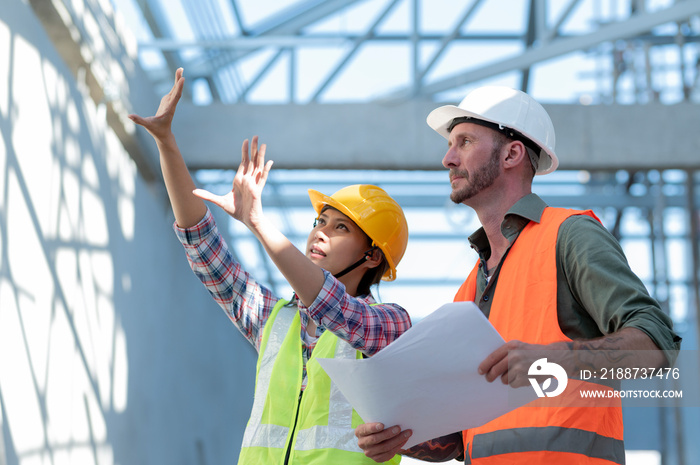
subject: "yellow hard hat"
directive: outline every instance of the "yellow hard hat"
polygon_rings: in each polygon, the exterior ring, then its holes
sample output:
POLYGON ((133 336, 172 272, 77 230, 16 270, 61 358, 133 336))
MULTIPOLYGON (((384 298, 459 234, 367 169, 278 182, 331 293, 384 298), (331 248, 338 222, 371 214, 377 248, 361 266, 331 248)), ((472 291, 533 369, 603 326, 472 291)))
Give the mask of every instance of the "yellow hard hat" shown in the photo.
POLYGON ((390 267, 381 278, 386 281, 393 281, 396 277, 396 267, 405 253, 408 239, 408 227, 403 211, 396 201, 381 188, 373 185, 362 185, 358 184, 345 187, 328 196, 312 189, 308 190, 313 207, 319 215, 325 204, 336 209, 347 216, 365 232, 373 242, 384 254, 390 267))

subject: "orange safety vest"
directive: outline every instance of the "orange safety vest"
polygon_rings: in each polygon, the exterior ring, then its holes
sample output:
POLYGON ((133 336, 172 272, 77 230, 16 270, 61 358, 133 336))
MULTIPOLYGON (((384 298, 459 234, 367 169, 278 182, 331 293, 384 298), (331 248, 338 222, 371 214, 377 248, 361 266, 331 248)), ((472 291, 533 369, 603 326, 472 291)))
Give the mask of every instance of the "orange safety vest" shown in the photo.
MULTIPOLYGON (((565 392, 557 397, 540 399, 508 413, 482 426, 462 431, 467 464, 543 464, 564 463, 568 465, 624 463, 623 425, 620 398, 582 401, 578 390, 583 388, 610 390, 601 386, 570 379, 565 392)), ((571 340, 560 329, 557 316, 557 289, 556 244, 559 227, 565 219, 573 215, 588 215, 599 221, 593 212, 546 207, 540 223, 530 222, 523 230, 511 248, 501 268, 488 319, 506 341, 517 340, 533 344, 544 344, 571 340)), ((478 262, 455 296, 455 301, 475 301, 478 262)))

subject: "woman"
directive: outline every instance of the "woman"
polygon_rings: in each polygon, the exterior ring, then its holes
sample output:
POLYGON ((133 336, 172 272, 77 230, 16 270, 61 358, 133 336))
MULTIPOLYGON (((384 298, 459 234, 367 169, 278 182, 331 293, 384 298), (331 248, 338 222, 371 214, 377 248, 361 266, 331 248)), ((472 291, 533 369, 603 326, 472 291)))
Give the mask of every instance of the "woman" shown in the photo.
POLYGON ((164 180, 175 216, 175 231, 185 248, 191 267, 229 317, 259 353, 254 403, 243 441, 239 463, 302 463, 306 464, 349 463, 372 463, 357 446, 354 430, 362 421, 317 363, 316 358, 359 358, 372 355, 393 341, 411 326, 407 311, 397 305, 375 303, 369 288, 383 279, 393 280, 407 244, 408 232, 403 212, 396 202, 378 187, 366 185, 349 186, 328 197, 310 189, 309 194, 317 217, 307 242, 305 253, 300 252, 262 213, 261 195, 273 162, 265 162, 265 145, 258 145, 258 137, 243 142, 241 161, 230 192, 222 197, 196 188, 171 132, 171 122, 184 85, 183 69, 178 69, 173 89, 162 99, 156 116, 145 118, 130 114, 131 119, 148 130, 158 146, 164 180), (233 258, 218 231, 204 200, 212 202, 243 223, 253 232, 296 293, 289 301, 280 298, 254 280, 233 258))

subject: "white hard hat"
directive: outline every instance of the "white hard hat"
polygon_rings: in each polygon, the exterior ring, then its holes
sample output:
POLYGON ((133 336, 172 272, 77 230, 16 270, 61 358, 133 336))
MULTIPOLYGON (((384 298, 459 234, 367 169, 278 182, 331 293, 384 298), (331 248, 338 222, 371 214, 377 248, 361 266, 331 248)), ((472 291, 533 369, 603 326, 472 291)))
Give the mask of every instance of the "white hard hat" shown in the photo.
POLYGON ((427 117, 427 124, 445 138, 449 139, 452 123, 456 118, 472 118, 483 122, 492 123, 501 131, 510 137, 521 140, 523 136, 531 141, 540 149, 536 154, 539 158, 536 174, 540 175, 552 172, 558 167, 558 159, 554 151, 555 143, 555 135, 553 125, 549 116, 543 107, 528 94, 511 88, 499 86, 484 86, 476 89, 468 94, 458 106, 446 105, 433 110, 427 117))

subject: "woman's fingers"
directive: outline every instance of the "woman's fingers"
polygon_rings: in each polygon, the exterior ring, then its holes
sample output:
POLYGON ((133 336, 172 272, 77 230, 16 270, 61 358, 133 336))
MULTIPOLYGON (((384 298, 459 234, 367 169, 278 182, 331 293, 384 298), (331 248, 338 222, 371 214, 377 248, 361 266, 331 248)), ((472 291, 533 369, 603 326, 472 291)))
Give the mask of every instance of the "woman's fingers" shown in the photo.
POLYGON ((241 149, 241 161, 236 175, 249 175, 253 176, 256 183, 266 179, 271 166, 271 162, 265 163, 266 144, 259 144, 259 139, 256 134, 250 142, 247 138, 243 143, 241 149))

